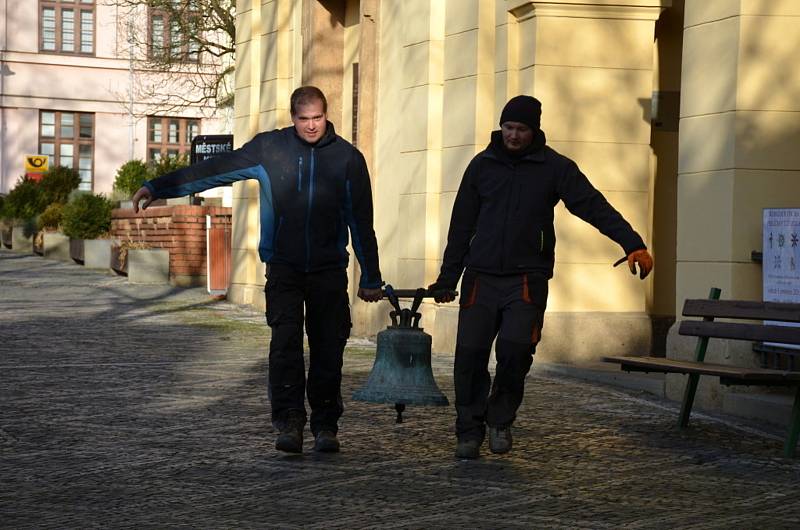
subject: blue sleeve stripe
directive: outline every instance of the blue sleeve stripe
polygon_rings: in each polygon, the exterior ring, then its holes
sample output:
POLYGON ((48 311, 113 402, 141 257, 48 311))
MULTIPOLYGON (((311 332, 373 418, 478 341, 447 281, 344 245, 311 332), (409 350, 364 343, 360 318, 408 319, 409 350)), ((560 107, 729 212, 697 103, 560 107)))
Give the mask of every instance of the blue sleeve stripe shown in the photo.
POLYGON ((262 262, 269 263, 274 255, 274 246, 275 232, 277 228, 276 223, 276 218, 271 185, 271 180, 267 172, 263 167, 259 165, 256 174, 260 187, 259 199, 260 205, 260 229, 261 233, 259 245, 259 255, 262 262))
POLYGON ((360 238, 356 222, 354 217, 352 201, 351 184, 350 180, 346 180, 345 210, 345 215, 352 237, 353 248, 357 258, 361 266, 361 283, 365 284, 369 283, 369 278, 360 238))
MULTIPOLYGON (((165 188, 158 191, 158 197, 178 197, 200 192, 223 185, 246 179, 260 179, 267 174, 262 165, 255 165, 250 167, 236 170, 220 174, 204 177, 169 188, 165 188)), ((192 168, 187 168, 190 172, 192 168)))

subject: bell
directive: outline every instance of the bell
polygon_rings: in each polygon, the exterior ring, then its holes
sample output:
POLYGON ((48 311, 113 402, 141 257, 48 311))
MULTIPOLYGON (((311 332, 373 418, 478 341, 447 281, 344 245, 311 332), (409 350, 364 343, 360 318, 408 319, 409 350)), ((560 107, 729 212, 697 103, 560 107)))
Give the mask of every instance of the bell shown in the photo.
POLYGON ((432 372, 431 357, 432 337, 417 326, 421 315, 416 311, 423 298, 429 294, 424 288, 413 291, 402 290, 394 291, 391 286, 386 286, 385 295, 396 309, 390 313, 392 325, 378 334, 376 358, 370 374, 364 386, 353 394, 354 400, 378 403, 394 403, 397 414, 396 423, 401 423, 405 405, 420 405, 447 406, 450 402, 437 386, 432 372), (401 309, 397 299, 411 293, 415 298, 411 309, 401 309))

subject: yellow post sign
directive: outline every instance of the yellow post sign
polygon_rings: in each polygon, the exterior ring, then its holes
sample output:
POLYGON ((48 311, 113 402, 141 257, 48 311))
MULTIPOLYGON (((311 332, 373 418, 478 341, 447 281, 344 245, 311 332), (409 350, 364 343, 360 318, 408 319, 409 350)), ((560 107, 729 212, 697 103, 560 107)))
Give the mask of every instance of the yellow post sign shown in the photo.
POLYGON ((25 173, 45 173, 48 169, 49 155, 25 155, 25 173))

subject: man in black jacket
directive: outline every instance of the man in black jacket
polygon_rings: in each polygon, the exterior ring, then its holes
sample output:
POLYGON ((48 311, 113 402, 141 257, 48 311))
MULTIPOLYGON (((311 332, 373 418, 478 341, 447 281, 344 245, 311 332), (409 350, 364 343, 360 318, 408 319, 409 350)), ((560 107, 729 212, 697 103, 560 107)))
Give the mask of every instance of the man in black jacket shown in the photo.
POLYGON ((553 223, 555 206, 561 199, 572 214, 590 223, 624 249, 631 272, 635 274, 637 263, 643 280, 654 265, 642 239, 579 170, 574 162, 545 145, 545 135, 540 129, 541 104, 535 98, 523 95, 512 98, 503 109, 500 120, 501 131, 493 131, 489 146, 473 158, 465 172, 454 204, 446 248, 439 277, 430 287, 437 302, 449 302, 455 298, 448 291, 454 289, 463 270, 454 372, 457 417, 456 426, 457 442, 456 457, 477 459, 488 425, 491 452, 506 453, 512 446, 511 428, 523 396, 525 378, 530 369, 535 348, 540 339, 548 292, 548 282, 553 274, 555 239, 553 223), (488 368, 491 346, 496 336, 496 375, 492 384, 488 368))
POLYGON ((291 114, 293 126, 259 134, 239 149, 173 172, 146 183, 133 197, 134 210, 138 212, 139 201, 144 209, 155 199, 181 196, 245 179, 256 179, 260 186, 260 259, 267 264, 266 318, 272 332, 270 344, 268 392, 272 407, 272 423, 280 432, 276 440, 276 449, 292 453, 302 453, 303 432, 306 421, 305 393, 311 410, 310 427, 315 438, 314 451, 333 452, 339 451, 338 422, 343 410, 340 388, 344 348, 351 328, 346 269, 349 259, 347 249, 349 231, 361 271, 358 296, 369 303, 382 298, 377 242, 373 228, 373 210, 370 181, 364 157, 356 148, 336 134, 332 123, 327 121, 327 103, 324 95, 317 87, 305 86, 294 91, 291 97, 291 114), (303 353, 304 306, 309 348, 309 363, 307 385, 303 353))

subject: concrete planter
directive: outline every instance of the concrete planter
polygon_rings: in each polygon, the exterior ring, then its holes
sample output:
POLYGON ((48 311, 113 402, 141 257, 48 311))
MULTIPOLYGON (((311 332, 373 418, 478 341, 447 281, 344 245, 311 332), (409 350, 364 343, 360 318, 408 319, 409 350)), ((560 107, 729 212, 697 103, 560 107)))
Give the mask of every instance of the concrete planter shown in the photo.
POLYGON ((84 239, 77 239, 69 238, 69 250, 70 258, 74 261, 79 264, 83 264, 84 260, 84 239))
POLYGON ((15 252, 32 254, 33 250, 33 234, 30 234, 26 228, 22 226, 16 226, 12 228, 11 245, 11 249, 15 252))
POLYGON ((109 269, 111 265, 111 250, 112 244, 116 242, 111 239, 95 239, 93 240, 83 240, 83 263, 85 267, 93 269, 109 269))
POLYGON ((128 249, 127 262, 128 282, 133 283, 160 284, 169 284, 169 251, 162 249, 128 249))
POLYGON ((70 239, 65 235, 59 232, 45 232, 43 235, 43 252, 42 256, 48 259, 53 259, 61 261, 70 262, 70 239))

